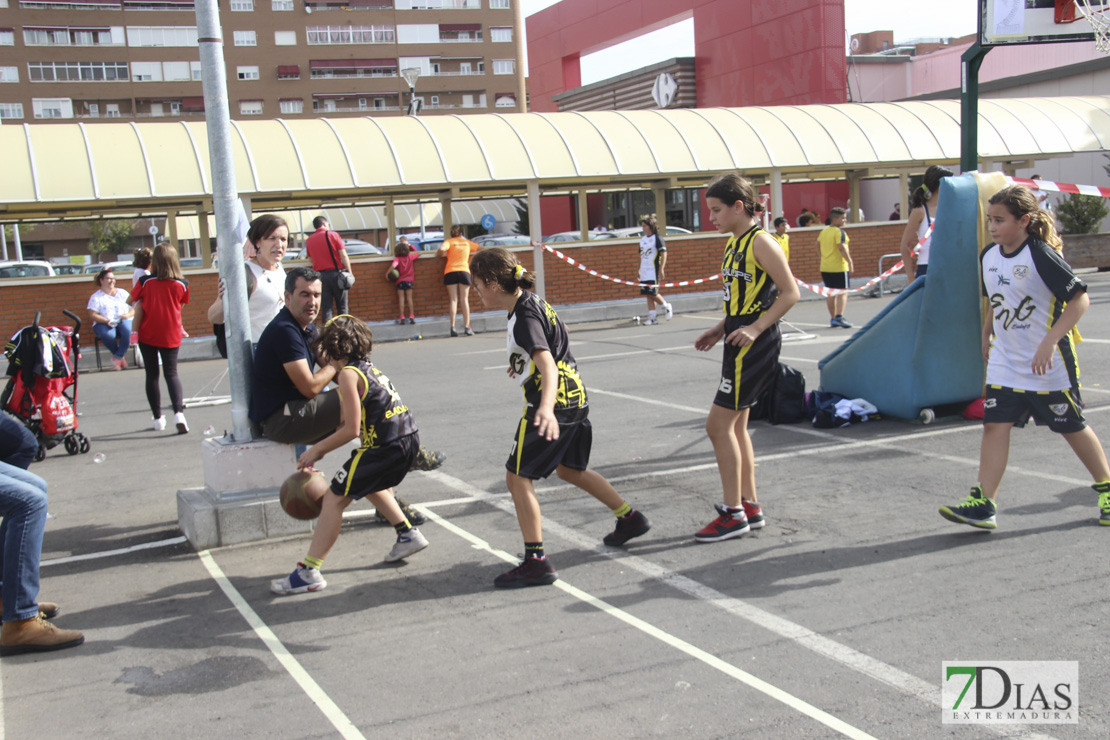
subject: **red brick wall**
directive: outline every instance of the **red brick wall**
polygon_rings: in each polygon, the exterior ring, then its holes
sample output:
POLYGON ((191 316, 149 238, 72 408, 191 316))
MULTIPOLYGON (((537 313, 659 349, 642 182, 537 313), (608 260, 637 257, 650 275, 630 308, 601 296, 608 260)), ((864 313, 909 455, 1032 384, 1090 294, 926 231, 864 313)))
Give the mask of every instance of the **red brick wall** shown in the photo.
MULTIPOLYGON (((32 321, 35 311, 43 312, 42 324, 68 324, 60 310, 67 307, 85 320, 87 300, 96 289, 91 276, 66 276, 53 278, 0 280, 0 335, 8 337, 32 321)), ((549 254, 544 258, 547 300, 556 305, 637 298, 639 289, 598 279, 549 254)), ((350 295, 350 312, 369 321, 389 321, 397 316, 396 290, 383 278, 391 258, 385 256, 353 261, 357 281, 350 295)), ((708 277, 718 272, 725 238, 714 233, 668 239, 667 280, 676 281, 708 277)), ((617 278, 634 281, 638 278, 639 255, 636 242, 603 240, 560 250, 587 267, 617 278)), ((857 276, 875 276, 879 255, 897 252, 904 224, 897 222, 879 222, 847 227, 857 276)), ((417 317, 446 316, 446 291, 442 283, 444 261, 423 253, 415 263, 414 301, 417 317)), ((207 336, 213 333, 206 317, 208 306, 216 299, 216 270, 186 270, 192 300, 183 313, 185 328, 193 336, 207 336)), ((809 283, 820 283, 817 241, 818 228, 792 230, 790 264, 796 276, 809 283)), ((670 289, 664 292, 673 294, 720 291, 718 280, 701 285, 670 289)), ((526 268, 533 268, 531 248, 525 247, 514 250, 526 268)), ((484 310, 474 290, 469 297, 473 312, 484 310)), ((91 340, 87 326, 84 335, 91 340)))

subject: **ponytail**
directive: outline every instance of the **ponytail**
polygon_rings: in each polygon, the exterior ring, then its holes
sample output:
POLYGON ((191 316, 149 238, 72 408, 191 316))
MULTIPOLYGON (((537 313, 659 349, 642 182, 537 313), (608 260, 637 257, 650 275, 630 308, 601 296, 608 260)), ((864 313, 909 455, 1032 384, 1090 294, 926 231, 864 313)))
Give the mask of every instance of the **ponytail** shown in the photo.
POLYGON ((481 250, 471 260, 471 271, 473 276, 488 284, 495 284, 508 294, 514 294, 518 288, 531 291, 535 285, 535 275, 518 262, 514 254, 502 248, 493 247, 481 250))

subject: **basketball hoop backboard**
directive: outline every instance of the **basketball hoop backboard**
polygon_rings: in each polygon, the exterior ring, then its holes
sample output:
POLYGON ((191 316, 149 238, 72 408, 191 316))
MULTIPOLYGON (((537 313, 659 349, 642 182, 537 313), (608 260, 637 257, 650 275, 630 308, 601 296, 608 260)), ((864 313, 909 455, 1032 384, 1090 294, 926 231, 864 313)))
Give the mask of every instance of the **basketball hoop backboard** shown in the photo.
POLYGON ((1110 0, 1087 0, 1086 4, 1074 0, 979 0, 979 43, 984 46, 1094 41, 1095 34, 1090 21, 1086 17, 1085 4, 1094 12, 1110 10, 1110 0))

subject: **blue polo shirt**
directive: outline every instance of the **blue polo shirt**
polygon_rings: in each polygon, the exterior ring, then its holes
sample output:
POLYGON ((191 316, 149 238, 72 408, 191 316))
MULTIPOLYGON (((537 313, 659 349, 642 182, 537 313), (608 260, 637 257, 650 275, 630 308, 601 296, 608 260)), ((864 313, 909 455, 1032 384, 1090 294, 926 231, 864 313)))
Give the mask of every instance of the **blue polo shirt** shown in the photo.
POLYGON ((258 423, 263 422, 267 417, 291 400, 308 400, 297 388, 284 368, 284 364, 305 358, 310 369, 316 364, 310 344, 318 332, 314 323, 303 330, 287 308, 283 307, 265 329, 259 338, 253 361, 249 418, 258 423))

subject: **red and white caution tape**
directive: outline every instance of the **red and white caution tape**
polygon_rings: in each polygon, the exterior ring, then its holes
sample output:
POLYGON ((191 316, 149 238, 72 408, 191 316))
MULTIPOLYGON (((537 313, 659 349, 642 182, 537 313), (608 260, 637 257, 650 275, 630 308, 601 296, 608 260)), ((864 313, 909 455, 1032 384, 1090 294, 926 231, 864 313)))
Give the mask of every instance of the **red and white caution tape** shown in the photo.
MULTIPOLYGON (((882 280, 904 268, 904 261, 900 260, 889 269, 856 289, 834 289, 806 283, 796 278, 797 284, 818 294, 827 297, 864 291, 870 288, 882 280)), ((933 221, 929 226, 925 234, 914 248, 913 253, 917 254, 922 246, 930 237, 937 223, 933 221)))
POLYGON ((612 277, 588 268, 579 262, 567 256, 558 250, 554 249, 547 245, 541 245, 543 249, 566 262, 591 275, 612 282, 637 287, 649 286, 664 287, 680 287, 701 284, 715 280, 721 277, 719 273, 706 278, 658 284, 634 282, 612 277))
POLYGON ((1073 194, 1079 194, 1099 197, 1110 198, 1110 188, 1090 185, 1081 185, 1042 180, 1013 177, 1007 177, 1007 181, 1036 190, 1042 190, 1073 194))

